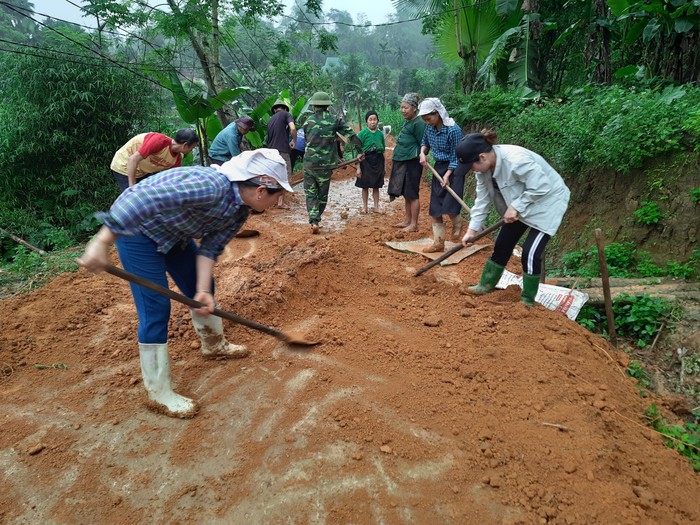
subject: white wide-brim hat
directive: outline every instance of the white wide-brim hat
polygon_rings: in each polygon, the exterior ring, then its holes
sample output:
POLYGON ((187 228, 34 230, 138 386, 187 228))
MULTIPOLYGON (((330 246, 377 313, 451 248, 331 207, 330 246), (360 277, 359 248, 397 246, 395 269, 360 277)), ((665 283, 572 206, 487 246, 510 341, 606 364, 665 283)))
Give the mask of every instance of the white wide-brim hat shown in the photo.
MULTIPOLYGON (((285 160, 276 149, 262 148, 250 151, 245 151, 230 160, 225 162, 220 166, 214 166, 219 172, 224 174, 231 182, 246 181, 258 177, 269 177, 278 183, 285 190, 290 192, 294 191, 288 181, 287 166, 285 160)), ((269 187, 274 187, 273 184, 266 184, 263 179, 263 184, 269 187)), ((271 183, 274 181, 267 181, 271 183)))

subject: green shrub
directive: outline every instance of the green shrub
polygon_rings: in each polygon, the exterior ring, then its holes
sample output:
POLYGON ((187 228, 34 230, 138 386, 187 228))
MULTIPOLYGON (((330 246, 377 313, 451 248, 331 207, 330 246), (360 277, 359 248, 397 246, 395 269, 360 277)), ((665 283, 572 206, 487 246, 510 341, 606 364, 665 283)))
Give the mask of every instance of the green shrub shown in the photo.
POLYGON ((693 143, 695 151, 700 151, 700 109, 696 109, 695 111, 689 111, 682 125, 682 129, 691 136, 691 143, 693 143))
POLYGON ((643 347, 649 345, 653 340, 662 324, 671 314, 673 310, 672 304, 665 300, 651 297, 646 294, 639 296, 631 296, 622 294, 615 299, 612 304, 616 330, 620 336, 635 340, 637 345, 643 347))
POLYGON ((468 95, 458 94, 451 94, 444 97, 443 101, 451 116, 458 124, 469 129, 486 127, 493 128, 500 126, 511 119, 517 116, 524 110, 528 103, 518 91, 506 90, 500 87, 493 87, 487 90, 473 93, 468 95))
MULTIPOLYGON (((684 264, 672 261, 668 261, 665 268, 653 263, 649 252, 640 249, 632 242, 624 243, 610 243, 605 249, 607 267, 609 276, 625 278, 661 277, 666 276, 687 279, 691 279, 700 273, 700 250, 695 250, 692 257, 684 264)), ((561 256, 562 267, 557 270, 561 275, 585 278, 600 277, 600 268, 597 248, 593 247, 587 250, 572 251, 561 256)))
POLYGON ((656 225, 663 219, 663 215, 658 205, 652 201, 643 201, 639 209, 635 210, 633 214, 638 222, 647 225, 656 225))
MULTIPOLYGON (((666 300, 651 297, 647 294, 639 296, 620 295, 612 301, 612 306, 615 323, 615 329, 618 336, 632 340, 637 346, 644 347, 649 345, 653 340, 663 322, 668 322, 674 313, 674 305, 666 300)), ((586 305, 579 314, 576 321, 589 330, 598 333, 607 333, 607 319, 602 306, 586 305)))
POLYGON ((600 310, 589 304, 585 304, 581 309, 576 319, 577 323, 592 332, 594 331, 605 322, 605 315, 600 310))
POLYGON ((690 190, 691 203, 692 202, 695 204, 700 204, 700 188, 694 188, 690 190))
POLYGON ((533 105, 520 98, 517 92, 494 89, 465 96, 445 97, 446 106, 454 118, 464 126, 476 123, 496 128, 501 143, 518 144, 539 153, 564 175, 578 176, 586 172, 612 168, 623 173, 642 166, 644 161, 662 154, 697 148, 697 139, 686 140, 689 134, 694 137, 700 136, 700 87, 689 85, 674 89, 673 97, 656 89, 642 89, 613 86, 605 88, 586 88, 575 91, 568 99, 543 99, 533 105))
POLYGON ((637 380, 639 386, 644 389, 648 389, 650 385, 649 378, 641 362, 632 360, 629 364, 626 370, 627 374, 637 380))
POLYGON ((657 431, 664 435, 665 439, 665 445, 676 450, 683 456, 689 459, 694 470, 700 472, 700 425, 696 422, 688 422, 684 424, 671 425, 664 419, 661 416, 657 406, 653 404, 646 409, 645 414, 649 425, 657 431))
MULTIPOLYGON (((0 94, 0 119, 4 124, 0 131, 0 222, 5 228, 35 245, 47 249, 55 249, 85 239, 93 230, 95 223, 89 218, 96 210, 106 208, 118 194, 118 189, 111 176, 109 168, 114 152, 136 133, 161 130, 147 128, 159 114, 156 91, 152 84, 126 70, 58 60, 45 60, 31 55, 0 54, 0 94)), ((80 48, 69 48, 69 52, 84 53, 80 48)), ((0 258, 8 258, 8 252, 2 252, 0 258)))

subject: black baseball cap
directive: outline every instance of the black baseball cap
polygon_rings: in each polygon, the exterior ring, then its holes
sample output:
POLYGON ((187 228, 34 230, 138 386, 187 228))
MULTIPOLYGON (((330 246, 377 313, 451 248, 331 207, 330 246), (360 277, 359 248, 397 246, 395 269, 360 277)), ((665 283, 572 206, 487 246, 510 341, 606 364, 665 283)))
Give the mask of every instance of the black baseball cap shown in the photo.
POLYGON ((479 160, 479 155, 492 149, 491 145, 486 141, 486 137, 480 133, 472 133, 463 137, 456 147, 456 154, 459 162, 454 175, 465 175, 471 170, 474 163, 479 160))

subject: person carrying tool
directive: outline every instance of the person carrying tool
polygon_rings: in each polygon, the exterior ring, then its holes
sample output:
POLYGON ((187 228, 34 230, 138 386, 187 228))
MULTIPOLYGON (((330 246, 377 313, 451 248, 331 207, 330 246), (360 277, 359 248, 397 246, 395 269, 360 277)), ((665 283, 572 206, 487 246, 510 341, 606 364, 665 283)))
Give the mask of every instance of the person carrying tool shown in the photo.
POLYGON ((332 103, 330 97, 327 93, 319 91, 313 94, 309 102, 315 112, 309 116, 303 127, 306 140, 306 151, 304 157, 304 188, 306 196, 306 205, 312 234, 318 234, 321 217, 326 208, 332 172, 339 160, 336 143, 338 137, 337 133, 344 135, 353 145, 359 154, 358 160, 363 160, 361 141, 350 127, 339 117, 334 117, 328 112, 328 108, 332 103))
MULTIPOLYGON (((283 99, 277 99, 271 108, 273 113, 267 124, 267 148, 277 149, 287 164, 289 179, 292 175, 292 165, 290 157, 290 150, 296 146, 297 136, 297 131, 293 117, 289 112, 289 106, 283 99)), ((284 196, 281 192, 278 199, 277 208, 288 209, 284 201, 284 196)))
MULTIPOLYGON (((184 295, 207 306, 191 311, 194 326, 201 340, 203 357, 243 358, 250 354, 246 347, 229 343, 224 336, 221 317, 208 315, 215 309, 213 270, 217 258, 254 210, 262 211, 274 204, 282 190, 291 191, 285 161, 276 150, 260 149, 245 152, 220 166, 208 167, 197 166, 174 168, 149 179, 124 192, 114 203, 108 212, 97 214, 104 224, 77 262, 92 272, 102 271, 109 265, 109 247, 116 243, 120 260, 125 270, 167 288, 169 275, 184 295), (194 238, 200 239, 199 247, 195 242, 194 238)), ((171 386, 167 335, 170 312, 170 299, 149 289, 133 284, 131 288, 139 321, 138 338, 142 376, 150 401, 160 411, 176 417, 191 417, 196 411, 195 401, 175 393, 171 386)))
POLYGON ((426 126, 425 120, 417 117, 419 98, 418 93, 406 93, 401 102, 400 109, 403 116, 406 121, 400 130, 392 157, 392 170, 388 186, 388 193, 392 201, 397 197, 403 195, 405 200, 405 219, 394 226, 408 232, 418 232, 418 221, 420 209, 419 192, 421 177, 423 169, 420 163, 419 154, 426 126))
POLYGON ((533 305, 539 286, 543 254, 548 240, 556 233, 568 205, 570 191, 559 174, 538 154, 517 145, 497 145, 497 134, 490 130, 469 134, 460 141, 456 149, 459 164, 455 174, 466 175, 470 170, 474 170, 476 181, 476 201, 471 210, 471 221, 462 242, 466 247, 483 226, 488 213, 489 204, 492 203, 505 222, 497 237, 491 258, 487 261, 478 284, 467 289, 475 295, 484 295, 494 290, 516 245, 525 232, 529 229, 522 251, 523 285, 521 300, 528 305, 533 305))
POLYGON ((460 240, 462 224, 461 204, 451 196, 445 188, 449 185, 457 195, 462 196, 464 192, 464 173, 452 175, 457 165, 456 146, 463 136, 461 129, 448 114, 446 109, 438 98, 426 98, 421 102, 418 113, 427 124, 423 138, 419 157, 421 166, 428 166, 428 154, 431 150, 435 161, 434 168, 443 179, 442 184, 437 177, 432 177, 429 213, 432 221, 433 237, 433 244, 423 249, 424 253, 444 252, 446 229, 443 219, 443 215, 448 215, 452 222, 452 231, 451 238, 456 241, 460 240))
POLYGON ((145 133, 134 136, 115 153, 110 168, 119 187, 122 192, 131 186, 155 173, 171 168, 180 166, 183 157, 192 151, 199 143, 199 137, 193 129, 181 129, 176 132, 175 139, 159 133, 145 133))
POLYGON ((210 147, 208 152, 211 164, 220 165, 241 153, 241 145, 244 135, 251 131, 255 128, 253 119, 247 115, 243 115, 230 124, 216 135, 210 147))
POLYGON ((368 214, 369 188, 373 193, 373 212, 379 212, 379 189, 384 185, 385 169, 385 161, 384 157, 385 141, 383 132, 377 129, 379 121, 377 111, 369 110, 365 116, 367 127, 358 132, 358 137, 362 142, 362 148, 366 158, 357 165, 356 171, 357 175, 355 186, 362 189, 363 213, 368 214))

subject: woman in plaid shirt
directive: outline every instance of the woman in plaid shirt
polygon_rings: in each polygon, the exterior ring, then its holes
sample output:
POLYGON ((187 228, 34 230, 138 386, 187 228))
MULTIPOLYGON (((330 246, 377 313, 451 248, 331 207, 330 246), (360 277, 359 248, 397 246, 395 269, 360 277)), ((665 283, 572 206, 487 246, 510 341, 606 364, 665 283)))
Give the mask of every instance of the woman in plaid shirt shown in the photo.
MULTIPOLYGON (((183 167, 167 170, 125 190, 108 211, 97 215, 105 224, 89 244, 78 263, 94 272, 102 270, 109 264, 109 247, 116 244, 120 260, 126 270, 166 287, 168 273, 183 294, 207 306, 191 310, 194 325, 202 342, 202 352, 205 357, 246 357, 250 353, 244 346, 231 344, 224 338, 222 318, 208 315, 215 309, 213 270, 215 261, 245 222, 252 210, 262 211, 275 204, 281 190, 293 191, 288 182, 286 163, 276 150, 260 149, 245 152, 220 166, 208 167, 183 167), (193 239, 200 239, 199 247, 193 239)), ((159 411, 177 417, 191 417, 197 412, 195 401, 173 392, 170 381, 170 368, 167 342, 170 302, 168 298, 132 283, 131 288, 139 320, 138 337, 142 374, 151 404, 159 411)))
POLYGON ((446 233, 443 215, 449 215, 452 220, 453 229, 451 233, 452 240, 459 242, 462 224, 461 205, 449 193, 445 188, 448 184, 457 195, 463 195, 465 175, 452 176, 457 164, 456 147, 463 136, 461 129, 449 115, 440 100, 436 98, 426 98, 421 102, 418 113, 427 124, 422 143, 420 155, 420 164, 425 166, 429 165, 427 155, 431 150, 435 161, 435 170, 442 176, 444 184, 440 183, 435 176, 432 180, 429 213, 432 219, 433 237, 433 244, 423 249, 424 253, 444 252, 446 233))

